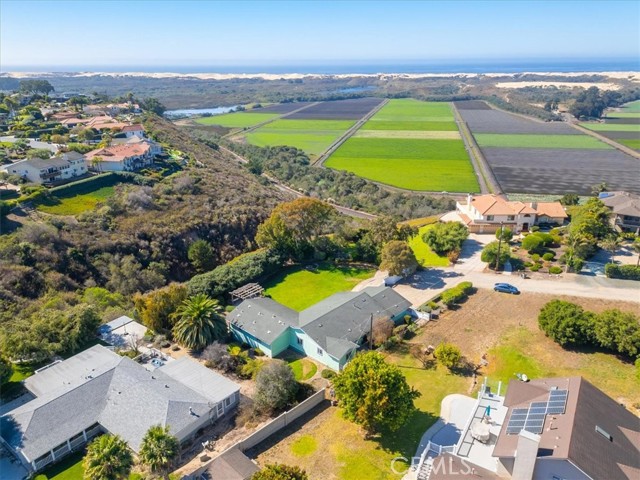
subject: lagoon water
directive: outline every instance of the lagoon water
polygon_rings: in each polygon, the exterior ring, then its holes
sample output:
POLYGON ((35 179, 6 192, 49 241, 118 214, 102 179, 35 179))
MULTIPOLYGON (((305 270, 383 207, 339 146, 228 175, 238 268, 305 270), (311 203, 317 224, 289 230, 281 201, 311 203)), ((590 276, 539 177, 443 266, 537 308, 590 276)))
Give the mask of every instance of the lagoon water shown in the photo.
POLYGON ((173 118, 180 117, 184 117, 199 116, 204 114, 217 115, 231 112, 238 107, 236 106, 232 106, 228 107, 218 107, 214 108, 194 109, 186 109, 168 110, 164 112, 164 116, 173 118))

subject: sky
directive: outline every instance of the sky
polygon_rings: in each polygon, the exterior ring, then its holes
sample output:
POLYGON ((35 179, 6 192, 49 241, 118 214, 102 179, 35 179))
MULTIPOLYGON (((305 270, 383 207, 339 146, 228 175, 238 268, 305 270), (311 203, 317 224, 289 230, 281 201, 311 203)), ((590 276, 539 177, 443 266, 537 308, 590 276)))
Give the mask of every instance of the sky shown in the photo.
POLYGON ((640 57, 640 2, 636 1, 436 1, 244 1, 92 0, 60 1, 0 0, 0 70, 7 71, 14 67, 52 67, 206 65, 244 65, 397 62, 562 58, 591 59, 640 57))

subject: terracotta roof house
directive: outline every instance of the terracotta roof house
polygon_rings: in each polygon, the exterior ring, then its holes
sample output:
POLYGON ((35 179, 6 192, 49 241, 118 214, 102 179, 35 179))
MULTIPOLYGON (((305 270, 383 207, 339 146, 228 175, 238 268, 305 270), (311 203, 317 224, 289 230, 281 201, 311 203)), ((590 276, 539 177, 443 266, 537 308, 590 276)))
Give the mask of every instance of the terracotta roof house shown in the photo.
POLYGON ((124 133, 128 139, 134 136, 140 137, 140 138, 144 137, 144 133, 145 131, 144 127, 140 124, 136 124, 132 125, 127 125, 122 128, 122 133, 124 133))
POLYGON ((494 233, 503 225, 510 228, 517 233, 528 230, 532 226, 545 223, 562 225, 568 217, 562 205, 558 202, 533 202, 525 203, 517 201, 510 201, 499 195, 488 194, 476 196, 468 195, 465 202, 456 202, 456 211, 461 220, 469 229, 473 233, 494 233))
POLYGON ((505 397, 480 395, 472 418, 455 446, 443 449, 430 446, 433 458, 429 460, 427 455, 418 470, 427 479, 460 478, 461 469, 473 478, 532 480, 601 480, 634 480, 640 478, 640 419, 590 383, 580 377, 536 379, 528 382, 516 380, 510 381, 505 397), (485 421, 486 416, 492 433, 484 439, 479 440, 472 435, 476 424, 485 421), (492 414, 487 418, 485 405, 490 405, 492 414), (449 457, 457 457, 453 463, 457 471, 451 466, 449 457))
POLYGON ((136 453, 139 449, 144 435, 152 425, 168 426, 170 431, 181 443, 190 440, 199 429, 213 423, 227 412, 233 410, 240 400, 240 386, 185 356, 151 370, 125 356, 121 356, 102 346, 96 345, 68 359, 43 368, 25 381, 25 385, 35 398, 7 412, 0 417, 1 439, 14 455, 31 471, 37 471, 82 447, 94 436, 107 432, 121 436, 136 453))
POLYGON ((227 321, 234 336, 243 343, 259 348, 268 356, 275 357, 289 348, 305 355, 337 371, 341 370, 366 340, 371 330, 371 322, 381 318, 390 319, 397 323, 403 320, 411 305, 406 299, 389 287, 368 287, 360 292, 345 292, 335 294, 299 313, 269 298, 255 298, 242 301, 236 308, 227 315, 227 321))
POLYGON ((133 171, 153 164, 154 153, 150 144, 145 142, 139 142, 137 143, 131 143, 119 144, 94 150, 86 154, 87 161, 92 167, 100 171, 133 171), (99 157, 99 163, 94 164, 94 158, 99 157))
POLYGON ((613 226, 619 230, 635 232, 636 234, 640 234, 640 195, 630 193, 621 191, 616 191, 612 192, 603 192, 599 194, 599 198, 606 206, 612 210, 612 214, 611 219, 613 226))

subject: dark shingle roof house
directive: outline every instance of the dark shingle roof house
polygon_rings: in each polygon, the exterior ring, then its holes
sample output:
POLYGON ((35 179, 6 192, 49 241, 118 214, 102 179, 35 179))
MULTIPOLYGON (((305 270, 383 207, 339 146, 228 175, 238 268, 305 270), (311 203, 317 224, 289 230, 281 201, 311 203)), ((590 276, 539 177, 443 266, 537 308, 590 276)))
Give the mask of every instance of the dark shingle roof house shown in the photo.
POLYGON ((139 449, 144 434, 153 425, 169 426, 170 430, 181 442, 189 438, 199 429, 214 421, 239 402, 239 385, 186 357, 170 362, 152 371, 127 357, 121 356, 104 347, 97 345, 67 360, 55 364, 35 374, 26 381, 25 385, 36 398, 4 414, 0 419, 3 440, 30 470, 36 471, 86 443, 92 436, 104 432, 120 435, 135 452, 139 449))
POLYGON ((368 287, 359 292, 344 292, 335 294, 300 312, 295 311, 268 298, 256 298, 242 301, 227 317, 231 330, 238 339, 252 346, 260 348, 268 355, 274 357, 290 347, 311 357, 327 366, 340 371, 370 332, 372 321, 382 318, 397 320, 401 319, 410 307, 410 302, 390 287, 368 287))

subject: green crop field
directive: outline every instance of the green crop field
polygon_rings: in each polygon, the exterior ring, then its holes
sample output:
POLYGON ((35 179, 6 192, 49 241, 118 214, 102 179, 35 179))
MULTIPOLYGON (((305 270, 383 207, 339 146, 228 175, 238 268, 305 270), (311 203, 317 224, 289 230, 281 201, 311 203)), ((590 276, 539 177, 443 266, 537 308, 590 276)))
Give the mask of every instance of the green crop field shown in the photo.
POLYGON ((430 131, 408 130, 360 130, 352 136, 356 138, 386 138, 409 139, 461 139, 459 131, 430 131))
POLYGON ((478 133, 474 135, 477 142, 480 147, 530 148, 543 148, 556 149, 560 148, 583 149, 611 149, 612 147, 588 135, 547 135, 525 134, 492 134, 478 133))
POLYGON ((200 118, 195 121, 198 123, 204 125, 217 125, 230 128, 243 128, 253 126, 277 117, 281 114, 273 113, 234 112, 232 113, 200 118))
POLYGON ((450 105, 444 102, 424 102, 413 99, 392 99, 379 111, 372 117, 377 121, 453 121, 454 117, 450 105))
POLYGON ((312 155, 319 155, 325 150, 347 130, 353 125, 354 121, 322 120, 293 120, 281 119, 268 124, 246 135, 246 140, 251 144, 263 147, 270 146, 286 145, 296 147, 312 155))
POLYGON ((640 133, 640 124, 618 124, 596 123, 580 123, 581 126, 597 132, 600 131, 606 132, 613 131, 635 132, 640 133))
POLYGON ((606 118, 640 118, 640 111, 623 111, 619 112, 611 112, 607 113, 606 118))
POLYGON ((624 145, 632 149, 640 150, 640 139, 616 139, 615 141, 624 145))
POLYGON ((413 130, 418 131, 458 131, 457 124, 453 121, 408 121, 396 120, 398 121, 388 120, 381 121, 379 120, 375 120, 375 118, 370 120, 362 127, 362 130, 405 130, 409 131, 413 130))
POLYGON ((362 177, 390 185, 413 190, 465 192, 478 192, 478 185, 475 174, 467 156, 463 142, 459 140, 386 139, 372 138, 350 138, 325 163, 326 167, 349 171, 362 177))

